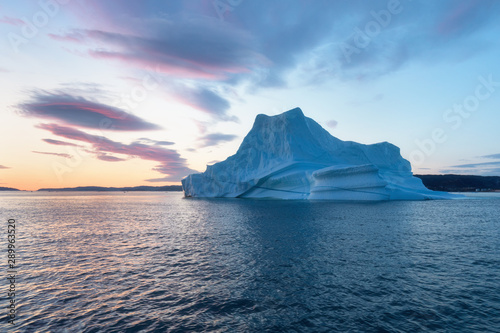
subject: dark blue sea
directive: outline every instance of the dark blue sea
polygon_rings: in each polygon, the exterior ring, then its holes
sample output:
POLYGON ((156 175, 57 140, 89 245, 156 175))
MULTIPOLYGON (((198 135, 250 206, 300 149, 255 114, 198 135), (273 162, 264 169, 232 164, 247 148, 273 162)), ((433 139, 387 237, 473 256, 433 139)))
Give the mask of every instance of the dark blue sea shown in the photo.
POLYGON ((0 211, 3 222, 1 259, 3 275, 7 274, 7 218, 16 220, 16 325, 8 324, 7 278, 0 283, 1 332, 500 332, 500 194, 485 194, 462 200, 440 201, 355 203, 292 201, 254 201, 239 199, 184 199, 181 192, 159 193, 148 192, 113 193, 97 192, 0 193, 0 211))

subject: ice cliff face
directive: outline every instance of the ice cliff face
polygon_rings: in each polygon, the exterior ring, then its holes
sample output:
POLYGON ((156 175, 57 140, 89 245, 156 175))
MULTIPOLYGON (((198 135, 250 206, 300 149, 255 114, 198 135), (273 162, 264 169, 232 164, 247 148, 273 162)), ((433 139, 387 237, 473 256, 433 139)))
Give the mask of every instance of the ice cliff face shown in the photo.
POLYGON ((204 173, 189 175, 181 181, 186 197, 224 197, 290 199, 357 200, 415 200, 452 198, 452 194, 431 191, 424 187, 420 179, 413 176, 409 162, 401 157, 399 148, 387 142, 367 145, 337 139, 331 135, 312 119, 305 117, 299 107, 276 116, 258 115, 252 128, 243 141, 236 154, 223 161, 207 167, 204 173))

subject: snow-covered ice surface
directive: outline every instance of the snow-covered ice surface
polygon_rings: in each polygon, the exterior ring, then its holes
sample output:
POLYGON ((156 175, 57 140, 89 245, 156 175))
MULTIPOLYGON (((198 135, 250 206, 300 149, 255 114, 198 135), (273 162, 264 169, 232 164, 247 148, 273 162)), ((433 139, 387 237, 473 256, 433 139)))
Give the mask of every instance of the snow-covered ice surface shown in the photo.
POLYGON ((413 177, 410 163, 401 157, 399 148, 386 142, 369 145, 348 141, 343 141, 332 136, 315 121, 305 116, 299 107, 275 116, 258 115, 251 130, 244 139, 236 154, 223 161, 207 167, 204 173, 192 174, 181 180, 185 195, 189 197, 228 197, 274 199, 360 200, 408 200, 449 199, 458 197, 452 194, 428 190, 419 178, 413 177))

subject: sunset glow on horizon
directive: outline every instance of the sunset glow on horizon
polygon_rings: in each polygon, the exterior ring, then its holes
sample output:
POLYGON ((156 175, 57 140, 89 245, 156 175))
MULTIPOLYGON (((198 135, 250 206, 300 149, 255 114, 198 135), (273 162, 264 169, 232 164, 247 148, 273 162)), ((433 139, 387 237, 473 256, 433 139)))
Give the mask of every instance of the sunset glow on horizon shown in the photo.
POLYGON ((0 30, 1 120, 0 186, 24 190, 84 186, 120 187, 146 185, 157 186, 179 184, 181 179, 235 153, 258 113, 273 115, 298 107, 339 139, 369 144, 387 140, 401 148, 401 155, 411 162, 415 174, 467 174, 500 176, 500 111, 500 46, 498 42, 500 3, 495 1, 348 1, 254 1, 246 0, 142 1, 51 0, 14 2, 0 0, 0 30))

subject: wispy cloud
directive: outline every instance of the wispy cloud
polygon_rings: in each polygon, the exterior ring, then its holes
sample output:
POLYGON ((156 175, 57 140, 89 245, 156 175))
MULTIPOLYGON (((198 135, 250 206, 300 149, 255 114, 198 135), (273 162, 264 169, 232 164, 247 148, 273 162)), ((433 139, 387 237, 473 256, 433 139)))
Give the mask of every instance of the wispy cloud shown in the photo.
POLYGON ((95 23, 91 29, 71 31, 50 37, 66 42, 77 42, 94 58, 117 60, 142 69, 149 67, 158 69, 170 77, 218 81, 232 84, 241 80, 249 80, 259 87, 286 86, 288 73, 307 63, 303 82, 317 82, 322 77, 353 79, 380 76, 396 70, 415 60, 438 61, 444 57, 433 56, 454 51, 459 59, 465 59, 471 49, 481 52, 489 43, 477 43, 475 33, 499 24, 492 12, 499 10, 500 2, 492 0, 477 0, 426 2, 405 0, 390 2, 386 0, 360 1, 299 0, 279 1, 243 1, 221 21, 213 1, 164 2, 148 2, 147 6, 138 6, 136 1, 124 0, 119 3, 91 0, 86 3, 87 11, 78 6, 76 16, 86 22, 93 18, 95 23), (340 46, 344 42, 358 49, 347 62, 340 46), (366 36, 357 37, 365 40, 362 48, 352 43, 359 31, 366 36), (365 32, 368 22, 376 33, 365 32), (389 6, 396 8, 387 16, 389 6))
POLYGON ((0 23, 2 23, 16 26, 20 26, 25 25, 25 22, 23 20, 11 17, 5 16, 4 16, 0 18, 0 23))
POLYGON ((86 37, 84 33, 77 31, 73 31, 63 35, 60 35, 51 33, 47 34, 50 38, 58 41, 67 42, 74 42, 79 43, 84 41, 86 37))
POLYGON ((338 123, 336 120, 331 120, 327 121, 326 125, 330 128, 333 129, 337 127, 338 123))
POLYGON ((93 135, 74 128, 67 127, 54 124, 41 124, 36 127, 46 130, 57 136, 88 143, 92 146, 92 150, 100 160, 117 162, 119 158, 107 153, 124 155, 130 158, 139 158, 145 160, 155 161, 160 163, 153 170, 168 175, 160 181, 178 181, 189 173, 196 172, 188 167, 185 159, 175 150, 166 148, 156 145, 149 145, 136 142, 129 144, 113 141, 103 136, 93 135))
POLYGON ((104 154, 100 154, 96 157, 100 160, 110 162, 116 162, 125 161, 128 159, 120 158, 115 156, 104 154))
POLYGON ((165 141, 157 141, 153 143, 156 145, 163 146, 167 146, 175 144, 173 143, 175 142, 165 141))
POLYGON ((20 112, 23 116, 59 121, 65 124, 94 129, 122 131, 131 131, 156 130, 162 127, 146 121, 136 116, 114 107, 66 94, 54 94, 37 92, 33 94, 32 101, 18 105, 20 112))
POLYGON ((493 162, 487 162, 475 163, 465 164, 455 165, 451 167, 458 168, 474 168, 488 166, 500 166, 500 161, 497 161, 493 162))
POLYGON ((494 166, 499 165, 500 167, 500 161, 496 161, 494 162, 486 162, 474 163, 464 164, 454 165, 451 167, 456 168, 474 168, 488 166, 494 166))
POLYGON ((473 168, 469 169, 465 168, 458 168, 454 169, 452 168, 448 168, 446 169, 442 169, 438 171, 442 174, 450 174, 469 175, 490 176, 500 176, 500 168, 473 168))
POLYGON ((35 151, 31 151, 34 153, 47 155, 51 155, 65 158, 70 159, 74 158, 73 157, 72 155, 64 153, 45 152, 35 151))
POLYGON ((458 35, 468 33, 472 30, 475 30, 479 25, 483 24, 482 20, 487 17, 489 12, 492 8, 493 2, 481 0, 471 0, 467 1, 455 2, 449 7, 448 15, 444 15, 442 20, 437 24, 436 28, 437 32, 445 36, 449 37, 453 35, 458 35))
POLYGON ((201 143, 201 147, 203 147, 214 146, 224 142, 228 142, 232 141, 238 137, 237 135, 218 133, 213 133, 202 136, 198 139, 201 143))
POLYGON ((494 159, 500 159, 500 154, 492 154, 490 155, 486 155, 480 156, 481 158, 494 159))
POLYGON ((486 176, 500 176, 500 154, 492 154, 488 155, 479 156, 479 158, 491 160, 486 162, 478 162, 462 164, 454 165, 447 168, 448 169, 441 170, 441 172, 449 173, 481 175, 486 176), (491 161, 492 159, 496 159, 498 161, 491 161))
POLYGON ((80 147, 82 146, 73 143, 62 141, 51 139, 42 139, 42 141, 43 141, 50 144, 54 145, 67 146, 80 147))
POLYGON ((154 140, 147 138, 140 138, 135 141, 135 143, 154 144, 152 145, 165 146, 173 145, 176 143, 169 141, 160 141, 154 140))
POLYGON ((110 90, 106 89, 105 85, 99 83, 93 82, 72 81, 70 82, 64 82, 60 84, 60 89, 51 92, 52 95, 59 95, 82 96, 92 96, 93 101, 103 98, 107 98, 110 94, 110 90))
POLYGON ((1 165, 0 164, 0 169, 10 169, 10 167, 5 166, 1 165))
POLYGON ((234 116, 230 116, 226 113, 230 108, 230 102, 214 91, 207 88, 199 87, 184 87, 176 86, 169 89, 169 93, 175 98, 183 103, 208 114, 219 120, 232 121, 238 122, 238 118, 234 116))
POLYGON ((237 28, 230 29, 218 20, 206 18, 199 18, 195 20, 174 21, 157 18, 148 21, 144 20, 147 24, 141 34, 127 34, 98 30, 87 30, 73 31, 65 35, 50 35, 53 39, 90 44, 94 42, 107 47, 90 48, 87 53, 94 58, 117 60, 135 67, 143 68, 148 67, 153 68, 163 73, 180 78, 217 80, 226 78, 232 74, 247 72, 262 59, 251 47, 254 43, 251 35, 237 28))

